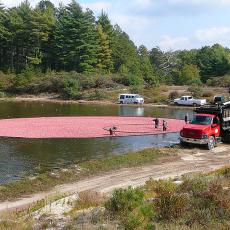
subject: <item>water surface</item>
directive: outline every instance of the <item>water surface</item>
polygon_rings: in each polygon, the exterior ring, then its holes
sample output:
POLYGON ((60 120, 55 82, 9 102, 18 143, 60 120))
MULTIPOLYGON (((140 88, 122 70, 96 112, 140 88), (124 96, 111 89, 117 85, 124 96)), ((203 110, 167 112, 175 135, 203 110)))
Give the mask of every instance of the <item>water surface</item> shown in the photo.
MULTIPOLYGON (((160 147, 167 146, 178 143, 179 134, 174 133, 170 134, 162 134, 151 136, 117 137, 109 138, 79 139, 24 139, 4 138, 0 139, 0 183, 6 183, 11 181, 20 179, 25 173, 33 173, 42 170, 49 170, 67 166, 74 162, 78 162, 91 159, 108 157, 112 155, 123 154, 133 151, 151 147, 160 147)), ((190 115, 193 113, 191 109, 178 108, 140 107, 133 106, 101 105, 68 104, 54 103, 27 102, 0 102, 0 118, 10 118, 50 116, 139 116, 163 117, 183 119, 186 114, 190 115)))

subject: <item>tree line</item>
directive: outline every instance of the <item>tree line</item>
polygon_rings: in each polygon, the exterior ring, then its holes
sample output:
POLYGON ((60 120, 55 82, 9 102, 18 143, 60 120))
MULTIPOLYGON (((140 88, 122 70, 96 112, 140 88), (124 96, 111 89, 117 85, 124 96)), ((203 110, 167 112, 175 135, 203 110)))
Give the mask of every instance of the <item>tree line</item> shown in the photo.
POLYGON ((149 50, 143 45, 137 47, 125 32, 117 25, 112 25, 108 15, 103 10, 97 18, 90 9, 83 10, 77 2, 73 1, 67 5, 60 5, 56 7, 48 0, 41 0, 35 7, 31 7, 30 2, 26 0, 17 7, 7 8, 0 4, 0 70, 4 73, 12 73, 19 75, 28 68, 38 69, 43 72, 50 70, 59 72, 64 71, 68 72, 75 71, 87 75, 98 73, 106 75, 111 74, 118 74, 122 83, 128 85, 134 85, 144 83, 150 85, 156 85, 162 82, 170 84, 202 84, 214 78, 227 75, 230 71, 230 50, 218 44, 211 46, 206 46, 199 49, 172 51, 164 52, 159 47, 155 47, 149 50))

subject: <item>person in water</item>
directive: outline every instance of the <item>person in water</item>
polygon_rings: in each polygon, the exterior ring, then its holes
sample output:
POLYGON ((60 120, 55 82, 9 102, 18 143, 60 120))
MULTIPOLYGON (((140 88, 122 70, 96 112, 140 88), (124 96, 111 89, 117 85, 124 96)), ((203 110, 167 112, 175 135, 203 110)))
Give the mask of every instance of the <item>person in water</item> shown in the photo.
POLYGON ((110 128, 109 131, 111 136, 113 136, 117 133, 114 133, 117 131, 117 127, 114 126, 110 128))
POLYGON ((163 131, 167 131, 168 127, 168 125, 166 121, 164 119, 163 122, 163 131))
POLYGON ((159 120, 160 119, 156 118, 152 120, 155 122, 155 128, 156 130, 159 126, 159 120))

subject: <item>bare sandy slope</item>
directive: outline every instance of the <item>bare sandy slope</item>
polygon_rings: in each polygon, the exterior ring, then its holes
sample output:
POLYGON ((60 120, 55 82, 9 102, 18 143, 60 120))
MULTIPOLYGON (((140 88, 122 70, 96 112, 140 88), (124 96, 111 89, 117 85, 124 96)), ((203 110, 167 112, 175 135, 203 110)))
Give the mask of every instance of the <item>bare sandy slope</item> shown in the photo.
POLYGON ((32 203, 42 199, 45 199, 56 194, 60 194, 64 193, 69 194, 90 190, 107 193, 116 188, 120 188, 129 186, 137 186, 142 185, 151 177, 154 179, 161 179, 179 176, 186 173, 195 172, 202 172, 211 171, 222 167, 230 163, 230 146, 224 145, 220 145, 211 152, 203 149, 181 149, 179 157, 174 159, 173 161, 163 162, 157 164, 134 168, 128 168, 117 171, 111 172, 102 176, 97 176, 70 184, 55 187, 52 191, 33 195, 14 201, 8 201, 0 203, 0 212, 22 208, 32 203))

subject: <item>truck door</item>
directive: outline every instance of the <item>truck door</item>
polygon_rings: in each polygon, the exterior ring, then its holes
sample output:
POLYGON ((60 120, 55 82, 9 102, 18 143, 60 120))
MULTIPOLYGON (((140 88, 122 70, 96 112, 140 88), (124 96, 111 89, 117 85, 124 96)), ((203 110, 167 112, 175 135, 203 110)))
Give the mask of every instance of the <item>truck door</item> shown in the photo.
POLYGON ((215 136, 215 137, 219 137, 220 135, 220 121, 218 117, 215 117, 213 120, 212 126, 211 127, 213 132, 215 136))
POLYGON ((181 105, 185 105, 185 97, 181 97, 180 102, 181 105))

